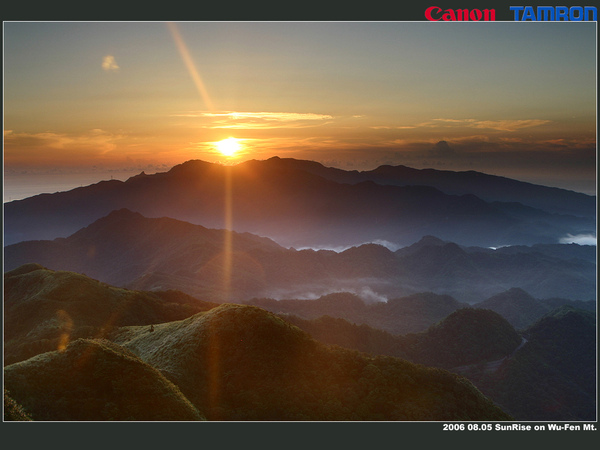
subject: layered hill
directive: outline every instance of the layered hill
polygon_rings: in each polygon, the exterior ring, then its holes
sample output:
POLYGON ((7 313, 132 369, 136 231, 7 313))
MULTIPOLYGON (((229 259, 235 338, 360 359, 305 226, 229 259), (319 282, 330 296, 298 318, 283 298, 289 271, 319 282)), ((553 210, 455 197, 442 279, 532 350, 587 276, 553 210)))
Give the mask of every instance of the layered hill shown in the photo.
POLYGON ((314 300, 277 300, 266 298, 257 298, 249 300, 245 303, 258 306, 278 314, 287 315, 292 315, 305 319, 316 319, 323 316, 343 319, 358 325, 364 324, 394 334, 403 334, 422 331, 446 317, 453 312, 468 305, 449 296, 430 293, 422 293, 404 297, 392 299, 386 302, 366 303, 354 293, 336 293, 326 295, 314 300))
POLYGON ((79 338, 94 338, 105 337, 115 328, 127 325, 148 325, 182 319, 198 312, 212 308, 216 305, 201 301, 177 291, 161 292, 148 292, 132 291, 111 286, 77 273, 50 270, 36 264, 29 264, 4 274, 4 363, 9 364, 23 360, 40 353, 64 348, 70 341, 79 338))
POLYGON ((489 309, 497 312, 507 319, 516 329, 523 329, 531 325, 545 315, 557 308, 563 306, 569 306, 586 311, 595 313, 596 309, 596 302, 592 301, 566 301, 563 299, 554 298, 544 299, 537 299, 522 289, 518 288, 511 288, 511 289, 493 296, 484 301, 473 306, 478 308, 489 309))
POLYGON ((145 361, 159 369, 178 386, 187 397, 212 420, 500 420, 510 418, 463 379, 444 371, 421 367, 400 359, 388 357, 371 357, 357 352, 326 346, 313 340, 305 333, 274 315, 256 307, 226 304, 182 321, 158 325, 152 334, 138 327, 123 328, 114 338, 117 343, 129 349, 145 361))
POLYGON ((521 289, 513 288, 472 305, 458 301, 451 296, 427 292, 391 299, 386 302, 367 303, 355 294, 346 292, 325 295, 316 299, 298 299, 278 300, 267 298, 254 298, 243 303, 255 305, 284 316, 294 316, 300 319, 313 320, 327 316, 334 321, 330 325, 335 328, 335 320, 340 319, 356 325, 364 325, 396 335, 422 332, 453 313, 469 306, 477 309, 493 311, 501 316, 514 328, 523 329, 534 323, 550 311, 562 306, 569 306, 596 314, 596 300, 577 301, 561 298, 537 299, 521 289))
POLYGON ((518 420, 555 420, 566 421, 595 420, 596 404, 596 322, 594 313, 566 305, 552 311, 521 332, 524 338, 504 319, 493 311, 468 308, 458 310, 423 332, 404 335, 393 335, 364 324, 357 325, 340 318, 325 316, 309 320, 291 316, 281 317, 305 330, 320 341, 370 353, 396 356, 413 362, 447 369, 465 376, 487 395, 518 420))
POLYGON ((563 420, 596 420, 597 404, 597 374, 596 359, 597 355, 596 318, 593 313, 576 309, 569 306, 564 306, 549 313, 523 332, 528 342, 493 373, 474 373, 467 376, 483 391, 493 398, 509 412, 522 420, 538 420, 542 421, 563 420))
POLYGON ((506 319, 493 311, 470 308, 463 308, 454 312, 422 333, 405 336, 402 345, 408 355, 409 359, 424 364, 438 367, 451 368, 471 364, 481 363, 500 359, 510 355, 522 343, 522 338, 509 323, 506 319))
MULTIPOLYGON (((5 355, 21 362, 6 361, 5 420, 175 420, 197 420, 204 417, 214 420, 464 420, 499 420, 490 404, 460 378, 436 369, 427 369, 414 363, 456 370, 520 420, 539 420, 539 416, 556 420, 588 420, 594 404, 589 395, 595 387, 595 315, 566 305, 525 330, 525 344, 509 323, 494 311, 460 307, 420 332, 400 336, 327 316, 309 320, 287 315, 279 317, 257 307, 227 304, 219 306, 198 301, 178 292, 158 293, 136 292, 115 288, 77 274, 52 271, 31 264, 5 275, 5 327, 12 339, 5 342, 5 355), (307 332, 322 342, 344 346, 354 351, 328 347, 311 339, 307 332), (87 329, 89 337, 103 336, 107 339, 78 339, 87 329), (106 326, 104 308, 114 317, 106 326), (29 359, 15 349, 36 355, 29 359), (129 388, 141 376, 145 382, 129 388), (151 405, 147 397, 157 395, 151 405)), ((370 305, 349 294, 333 294, 322 302, 331 311, 360 311, 367 315, 370 305)), ((418 319, 417 309, 436 311, 436 304, 457 303, 447 296, 414 296, 399 310, 418 319)))
MULTIPOLYGON (((9 244, 27 240, 51 239, 68 236, 114 210, 125 208, 137 211, 149 217, 170 217, 214 228, 226 228, 231 224, 235 231, 252 233, 272 238, 283 245, 296 247, 350 245, 381 239, 393 242, 397 245, 407 245, 428 234, 465 245, 495 246, 521 244, 554 243, 567 234, 595 233, 595 203, 592 197, 561 190, 541 189, 539 197, 551 203, 553 198, 561 198, 560 206, 544 209, 534 206, 497 201, 503 186, 501 180, 487 178, 481 183, 499 195, 484 200, 466 189, 470 183, 462 182, 463 189, 460 194, 446 192, 435 187, 429 178, 381 184, 381 173, 367 174, 364 181, 343 180, 327 174, 344 172, 324 168, 313 170, 315 165, 305 161, 283 161, 277 158, 265 161, 250 161, 233 166, 223 166, 200 161, 190 161, 174 167, 168 172, 147 175, 142 173, 123 182, 111 180, 61 193, 44 194, 6 204, 4 212, 5 242, 9 244), (564 205, 578 205, 575 211, 564 214, 564 205)), ((526 201, 529 185, 516 183, 510 202, 519 202, 522 194, 526 201)), ((470 178, 463 174, 459 178, 470 178)))
POLYGON ((30 264, 6 275, 7 311, 5 325, 10 337, 6 349, 19 348, 20 343, 38 342, 41 337, 58 336, 55 350, 31 348, 37 355, 5 366, 4 374, 9 420, 95 421, 116 420, 156 421, 171 420, 340 420, 504 420, 511 419, 464 379, 445 371, 425 368, 394 357, 376 357, 319 343, 304 332, 267 311, 253 306, 225 304, 192 315, 190 305, 179 303, 175 314, 187 315, 184 319, 158 323, 149 319, 163 318, 172 307, 167 299, 110 287, 81 275, 52 271, 30 264), (86 327, 103 329, 104 339, 76 338, 86 327), (112 316, 107 327, 104 318, 112 316))
POLYGON ((374 354, 397 356, 419 364, 450 369, 460 366, 472 364, 479 364, 503 358, 511 354, 522 343, 522 338, 512 326, 501 315, 489 310, 480 310, 468 307, 458 309, 421 332, 398 335, 389 333, 365 324, 358 325, 351 323, 344 319, 324 316, 314 319, 302 319, 297 316, 282 315, 281 317, 306 331, 319 341, 374 354))
POLYGON ((123 208, 111 213, 68 237, 47 241, 27 241, 5 247, 5 270, 11 270, 28 263, 38 263, 53 269, 79 272, 113 285, 142 290, 178 289, 191 295, 213 301, 243 301, 253 297, 290 298, 316 298, 327 293, 344 291, 356 293, 371 300, 401 297, 427 291, 442 295, 450 295, 462 302, 474 303, 514 287, 522 288, 538 298, 558 297, 579 300, 594 299, 596 287, 596 263, 579 257, 581 245, 568 246, 552 254, 538 251, 536 247, 521 246, 518 251, 494 251, 478 247, 465 247, 429 236, 410 246, 394 252, 381 245, 366 244, 339 252, 284 248, 269 239, 250 234, 208 228, 168 218, 148 218, 123 208))
POLYGON ((32 420, 40 421, 157 421, 172 420, 177 421, 204 420, 203 416, 181 393, 178 388, 165 378, 161 373, 121 347, 105 340, 78 339, 70 343, 64 350, 44 353, 24 361, 4 367, 4 383, 15 402, 23 407, 32 420))

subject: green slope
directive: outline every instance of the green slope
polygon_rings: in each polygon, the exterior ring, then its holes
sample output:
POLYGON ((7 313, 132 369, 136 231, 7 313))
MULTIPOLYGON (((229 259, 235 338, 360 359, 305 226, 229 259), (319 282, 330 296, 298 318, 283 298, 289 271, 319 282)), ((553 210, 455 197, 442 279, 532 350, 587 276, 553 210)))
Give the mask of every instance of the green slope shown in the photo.
POLYGON ((116 327, 127 325, 144 325, 182 319, 198 312, 212 308, 214 304, 200 301, 176 291, 162 292, 143 292, 117 288, 99 282, 83 275, 71 272, 49 270, 37 264, 28 264, 4 274, 4 364, 21 361, 40 353, 61 348, 69 341, 78 338, 106 337, 116 327))
POLYGON ((118 420, 147 421, 176 420, 181 421, 202 420, 203 416, 181 393, 178 388, 157 371, 126 350, 106 340, 89 340, 79 339, 69 344, 64 351, 55 351, 42 354, 25 361, 4 367, 4 382, 13 399, 25 408, 36 421, 97 421, 118 420))
POLYGON ((276 316, 257 307, 226 304, 184 320, 156 326, 153 333, 142 327, 125 327, 116 334, 115 341, 139 355, 141 359, 162 371, 211 420, 505 420, 510 418, 465 379, 445 371, 416 365, 398 358, 369 355, 336 347, 329 347, 315 341, 302 331, 276 316))

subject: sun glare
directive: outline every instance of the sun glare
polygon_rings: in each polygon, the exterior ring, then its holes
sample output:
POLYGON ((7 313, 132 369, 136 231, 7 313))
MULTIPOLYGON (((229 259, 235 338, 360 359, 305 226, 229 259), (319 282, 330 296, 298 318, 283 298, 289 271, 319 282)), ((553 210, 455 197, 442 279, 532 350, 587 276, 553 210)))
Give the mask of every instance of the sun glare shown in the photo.
POLYGON ((232 156, 236 154, 240 150, 242 146, 239 139, 231 137, 217 142, 216 146, 219 152, 225 156, 232 156))

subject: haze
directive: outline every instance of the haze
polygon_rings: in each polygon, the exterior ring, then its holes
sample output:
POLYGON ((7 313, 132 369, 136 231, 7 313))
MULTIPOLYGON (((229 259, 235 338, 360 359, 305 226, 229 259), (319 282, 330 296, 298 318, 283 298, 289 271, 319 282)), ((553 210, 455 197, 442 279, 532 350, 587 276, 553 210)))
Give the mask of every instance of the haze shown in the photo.
POLYGON ((4 167, 6 192, 18 184, 17 174, 65 174, 89 172, 107 173, 145 170, 150 173, 192 159, 231 164, 274 156, 308 159, 344 169, 369 170, 383 164, 454 170, 474 170, 592 194, 596 194, 596 23, 454 23, 352 22, 318 23, 188 22, 172 24, 157 22, 74 23, 6 22, 4 26, 4 167))

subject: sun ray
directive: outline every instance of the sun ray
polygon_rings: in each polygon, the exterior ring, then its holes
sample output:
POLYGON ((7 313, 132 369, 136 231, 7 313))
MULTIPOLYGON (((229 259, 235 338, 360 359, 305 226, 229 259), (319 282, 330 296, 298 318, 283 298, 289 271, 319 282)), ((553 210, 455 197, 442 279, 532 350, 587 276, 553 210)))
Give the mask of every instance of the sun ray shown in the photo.
POLYGON ((208 92, 189 52, 176 24, 172 22, 168 22, 167 24, 183 60, 193 80, 196 87, 208 109, 213 110, 214 108, 208 92))

